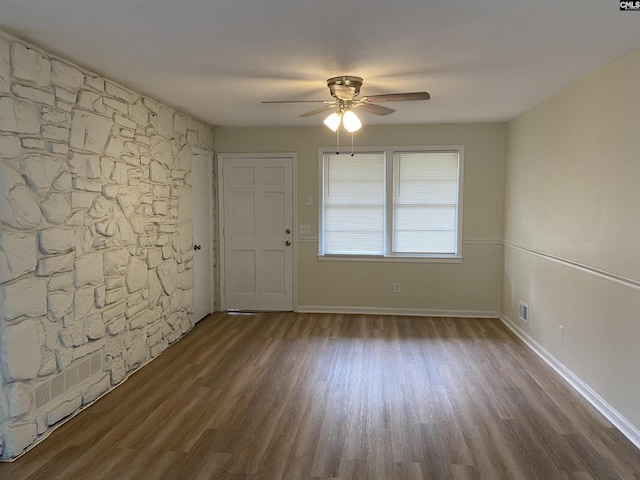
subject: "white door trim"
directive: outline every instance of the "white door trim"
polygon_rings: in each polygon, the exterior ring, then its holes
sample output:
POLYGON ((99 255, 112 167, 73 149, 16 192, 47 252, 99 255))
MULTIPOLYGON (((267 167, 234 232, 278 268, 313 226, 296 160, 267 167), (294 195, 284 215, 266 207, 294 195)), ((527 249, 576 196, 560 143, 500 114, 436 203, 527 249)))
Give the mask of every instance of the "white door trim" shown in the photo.
POLYGON ((297 302, 297 265, 298 251, 297 247, 298 237, 297 206, 297 154, 294 152, 286 152, 282 153, 218 153, 217 170, 218 226, 219 266, 218 270, 219 274, 219 280, 220 310, 225 312, 226 308, 225 281, 225 242, 224 227, 225 223, 224 212, 224 184, 222 172, 224 164, 226 159, 242 159, 253 158, 257 159, 288 158, 292 159, 292 204, 293 226, 293 252, 292 267, 293 283, 292 287, 293 301, 293 309, 296 310, 297 302))
POLYGON ((192 147, 192 154, 196 154, 209 157, 207 177, 208 175, 208 211, 210 212, 209 233, 209 250, 211 262, 209 266, 209 283, 210 287, 209 296, 209 309, 210 313, 215 312, 215 270, 212 263, 215 261, 215 252, 214 243, 215 233, 214 231, 215 227, 213 215, 214 213, 214 202, 213 179, 213 165, 214 153, 211 151, 196 147, 192 147))

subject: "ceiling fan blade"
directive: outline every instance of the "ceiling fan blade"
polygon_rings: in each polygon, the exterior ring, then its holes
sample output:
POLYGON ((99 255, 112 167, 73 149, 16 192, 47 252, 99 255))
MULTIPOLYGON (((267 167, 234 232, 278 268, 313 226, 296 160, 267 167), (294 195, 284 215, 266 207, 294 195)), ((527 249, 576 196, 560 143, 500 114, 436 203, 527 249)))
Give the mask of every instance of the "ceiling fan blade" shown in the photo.
POLYGON ((381 116, 384 116, 395 112, 395 110, 390 108, 381 106, 371 103, 365 102, 354 104, 354 108, 360 108, 361 110, 381 116))
POLYGON ((263 101, 260 103, 267 104, 276 104, 297 103, 333 103, 332 101, 322 100, 277 100, 275 101, 263 101))
POLYGON ((303 114, 299 115, 299 117, 307 117, 315 115, 323 112, 327 110, 334 109, 335 105, 330 104, 313 110, 303 114))
POLYGON ((392 94, 370 95, 363 97, 361 100, 367 101, 373 103, 401 101, 430 100, 430 94, 427 92, 413 92, 411 93, 396 93, 392 94))

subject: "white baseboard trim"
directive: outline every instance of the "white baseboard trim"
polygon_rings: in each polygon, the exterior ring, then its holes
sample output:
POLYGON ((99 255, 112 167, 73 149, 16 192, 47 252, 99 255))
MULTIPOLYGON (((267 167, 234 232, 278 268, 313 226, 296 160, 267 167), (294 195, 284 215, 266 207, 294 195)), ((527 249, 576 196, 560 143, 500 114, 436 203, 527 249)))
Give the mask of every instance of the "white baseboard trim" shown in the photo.
POLYGON ((499 317, 501 321, 535 353, 552 368, 572 387, 580 394, 638 448, 640 448, 640 430, 637 428, 610 405, 597 393, 540 344, 508 317, 501 313, 499 317))
POLYGON ((297 313, 326 313, 349 314, 389 315, 414 316, 445 317, 491 318, 499 318, 500 313, 496 311, 466 310, 423 309, 403 308, 369 307, 353 306, 326 306, 298 305, 296 309, 297 313))

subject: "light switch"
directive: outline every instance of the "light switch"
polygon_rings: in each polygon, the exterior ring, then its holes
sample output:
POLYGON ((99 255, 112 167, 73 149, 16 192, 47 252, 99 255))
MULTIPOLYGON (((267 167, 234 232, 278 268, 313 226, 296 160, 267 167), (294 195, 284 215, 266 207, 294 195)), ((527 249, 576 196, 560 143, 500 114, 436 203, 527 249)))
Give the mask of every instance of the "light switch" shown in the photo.
POLYGON ((310 224, 300 224, 299 229, 299 233, 302 235, 310 235, 310 224))
POLYGON ((310 196, 306 196, 305 199, 305 205, 307 206, 311 206, 312 204, 312 197, 310 196))

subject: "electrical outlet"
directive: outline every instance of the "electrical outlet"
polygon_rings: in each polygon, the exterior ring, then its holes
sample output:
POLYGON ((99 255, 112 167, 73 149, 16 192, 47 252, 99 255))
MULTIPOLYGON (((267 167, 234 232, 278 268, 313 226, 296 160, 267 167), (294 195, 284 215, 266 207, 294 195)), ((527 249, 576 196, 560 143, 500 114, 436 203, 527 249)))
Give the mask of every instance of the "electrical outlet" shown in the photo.
POLYGON ((394 283, 393 288, 393 292, 396 293, 400 293, 400 283, 394 283))
POLYGON ((565 334, 564 330, 564 326, 560 324, 558 325, 559 329, 559 337, 561 342, 564 342, 564 334, 565 334))

